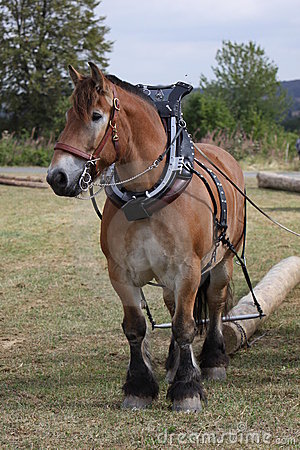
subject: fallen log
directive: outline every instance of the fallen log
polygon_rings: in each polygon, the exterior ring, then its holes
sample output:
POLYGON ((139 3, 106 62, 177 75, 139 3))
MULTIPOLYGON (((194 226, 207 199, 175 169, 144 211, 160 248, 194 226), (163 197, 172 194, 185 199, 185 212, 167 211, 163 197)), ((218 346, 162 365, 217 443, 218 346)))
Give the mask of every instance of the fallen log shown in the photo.
POLYGON ((48 188, 48 186, 44 181, 42 178, 24 177, 13 177, 4 175, 0 175, 0 184, 5 185, 17 186, 21 187, 40 188, 48 188))
POLYGON ((10 180, 28 181, 39 182, 45 182, 45 177, 40 177, 29 175, 25 176, 13 175, 9 175, 1 174, 0 172, 0 178, 10 180))
POLYGON ((300 192, 300 177, 298 178, 290 176, 266 172, 257 172, 258 188, 266 188, 279 190, 283 190, 295 192, 300 192))
MULTIPOLYGON (((272 268, 258 284, 254 289, 256 297, 261 306, 263 311, 267 316, 263 318, 250 319, 243 321, 227 322, 223 324, 223 332, 226 350, 229 355, 233 353, 246 343, 247 339, 249 339, 257 329, 283 301, 286 296, 300 281, 300 257, 292 256, 281 261, 272 268)), ((250 293, 241 299, 235 307, 230 310, 228 316, 236 316, 240 315, 253 314, 257 312, 250 293)))

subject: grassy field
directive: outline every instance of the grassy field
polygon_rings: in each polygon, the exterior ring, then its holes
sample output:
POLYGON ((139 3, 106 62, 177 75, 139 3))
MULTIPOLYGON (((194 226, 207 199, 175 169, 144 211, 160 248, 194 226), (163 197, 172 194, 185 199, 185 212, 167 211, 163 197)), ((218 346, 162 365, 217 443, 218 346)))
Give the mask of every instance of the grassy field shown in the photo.
MULTIPOLYGON (((98 221, 90 203, 56 197, 50 190, 38 190, 0 186, 1 215, 0 220, 1 275, 0 286, 0 449, 58 449, 217 448, 294 448, 299 447, 297 365, 299 353, 299 287, 291 292, 284 303, 262 327, 255 336, 266 334, 249 349, 242 349, 232 357, 226 383, 204 382, 209 402, 201 414, 172 413, 165 398, 167 386, 164 380, 164 366, 170 334, 170 330, 156 331, 150 336, 156 374, 160 385, 160 395, 150 410, 131 412, 121 410, 122 394, 121 389, 128 362, 128 345, 121 328, 122 314, 121 305, 109 282, 105 259, 98 249, 98 221)), ((299 240, 271 225, 249 206, 247 258, 249 270, 254 284, 276 263, 287 256, 300 254, 299 240)), ((299 194, 258 190, 253 179, 248 181, 248 194, 278 220, 299 231, 300 215, 299 194)), ((169 321, 159 290, 147 287, 146 292, 155 320, 169 321)), ((235 297, 239 298, 247 292, 247 286, 237 266, 234 279, 235 297)), ((195 343, 196 355, 201 351, 198 337, 195 343)))

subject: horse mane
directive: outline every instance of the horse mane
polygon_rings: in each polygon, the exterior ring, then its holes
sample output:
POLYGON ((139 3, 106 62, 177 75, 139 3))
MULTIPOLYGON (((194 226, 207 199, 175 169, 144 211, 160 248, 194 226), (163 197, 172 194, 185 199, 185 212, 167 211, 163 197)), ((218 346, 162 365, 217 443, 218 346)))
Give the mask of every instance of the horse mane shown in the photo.
POLYGON ((136 95, 146 101, 150 104, 155 108, 155 105, 149 96, 144 93, 140 88, 135 85, 133 85, 130 83, 122 80, 115 76, 116 75, 111 75, 106 75, 106 78, 114 84, 120 87, 126 91, 135 95, 136 95))
MULTIPOLYGON (((91 77, 84 77, 77 85, 72 96, 73 106, 75 112, 83 121, 87 122, 89 118, 90 109, 97 98, 97 92, 95 88, 95 83, 91 77)), ((115 85, 120 87, 126 91, 135 95, 146 101, 150 104, 155 108, 155 105, 149 97, 143 93, 141 89, 136 86, 129 83, 120 79, 114 75, 107 75, 104 77, 115 85)))

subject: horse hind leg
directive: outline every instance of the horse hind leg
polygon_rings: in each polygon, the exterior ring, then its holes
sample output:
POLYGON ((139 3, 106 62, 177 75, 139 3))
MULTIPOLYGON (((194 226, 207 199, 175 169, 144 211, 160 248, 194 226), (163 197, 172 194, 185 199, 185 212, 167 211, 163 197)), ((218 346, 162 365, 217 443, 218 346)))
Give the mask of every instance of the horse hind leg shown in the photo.
POLYGON ((222 380, 226 379, 226 369, 229 363, 229 358, 226 353, 222 329, 222 314, 227 300, 231 292, 229 284, 232 276, 233 268, 233 261, 232 258, 221 261, 211 272, 209 285, 206 292, 209 314, 209 325, 207 334, 205 339, 200 357, 200 366, 203 378, 217 380, 222 380))
POLYGON ((153 399, 157 398, 159 388, 152 371, 149 353, 146 342, 146 330, 147 328, 145 318, 141 308, 141 301, 140 290, 135 287, 112 282, 114 288, 118 294, 122 301, 124 312, 124 317, 122 325, 125 336, 126 335, 130 348, 130 360, 127 372, 126 380, 123 389, 125 396, 123 404, 123 408, 134 409, 143 409, 150 405, 153 399))

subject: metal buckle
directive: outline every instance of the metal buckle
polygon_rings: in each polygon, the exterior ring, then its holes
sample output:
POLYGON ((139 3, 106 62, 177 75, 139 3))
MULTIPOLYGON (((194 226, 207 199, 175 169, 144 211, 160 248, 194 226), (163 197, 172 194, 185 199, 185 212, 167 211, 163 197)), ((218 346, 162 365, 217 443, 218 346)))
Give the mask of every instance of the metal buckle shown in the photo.
POLYGON ((110 120, 109 124, 112 129, 112 140, 114 141, 118 141, 119 139, 118 133, 117 131, 117 127, 115 123, 113 124, 111 120, 110 120))
POLYGON ((179 171, 179 173, 181 173, 184 165, 184 157, 182 156, 180 157, 171 157, 170 160, 170 164, 172 168, 172 171, 179 171))

